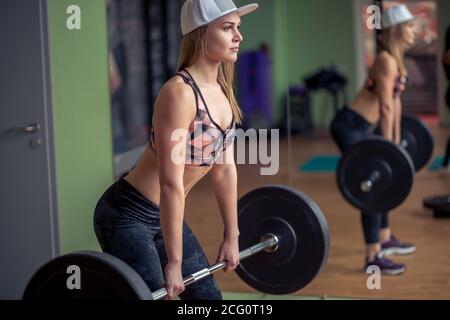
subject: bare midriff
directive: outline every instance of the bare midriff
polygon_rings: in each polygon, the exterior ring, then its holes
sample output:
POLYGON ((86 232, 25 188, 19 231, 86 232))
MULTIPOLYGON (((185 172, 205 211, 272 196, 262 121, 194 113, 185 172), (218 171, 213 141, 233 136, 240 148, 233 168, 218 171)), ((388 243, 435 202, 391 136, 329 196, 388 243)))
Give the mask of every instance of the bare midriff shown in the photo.
MULTIPOLYGON (((143 154, 134 168, 124 179, 129 183, 150 201, 159 206, 160 200, 160 186, 156 154, 148 145, 143 154)), ((211 170, 212 166, 208 167, 190 166, 185 166, 183 178, 183 183, 186 197, 191 189, 195 186, 195 184, 211 170)))
POLYGON ((376 95, 365 88, 363 88, 357 95, 355 99, 348 105, 349 109, 360 115, 370 123, 370 124, 375 125, 380 119, 380 103, 378 98, 376 95))

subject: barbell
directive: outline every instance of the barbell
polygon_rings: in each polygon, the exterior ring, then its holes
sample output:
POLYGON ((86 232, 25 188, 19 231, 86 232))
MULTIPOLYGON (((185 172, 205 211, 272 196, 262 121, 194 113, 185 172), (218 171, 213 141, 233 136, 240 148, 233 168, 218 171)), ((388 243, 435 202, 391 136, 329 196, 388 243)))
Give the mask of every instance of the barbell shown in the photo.
POLYGON ((416 172, 424 168, 431 158, 433 154, 434 146, 434 141, 431 133, 427 126, 416 117, 411 115, 403 115, 401 122, 401 141, 400 145, 407 151, 413 162, 416 172))
MULTIPOLYGON (((351 146, 340 159, 336 176, 339 189, 346 200, 355 207, 367 213, 380 213, 389 211, 400 205, 407 197, 411 191, 413 184, 415 172, 420 170, 428 163, 432 156, 434 145, 432 135, 426 126, 416 117, 409 115, 403 115, 401 122, 401 139, 400 146, 376 136, 363 140, 351 146)), ((375 133, 380 133, 378 128, 375 133)))
MULTIPOLYGON (((401 124, 401 138, 400 145, 408 154, 413 162, 416 172, 420 171, 430 160, 433 154, 434 146, 434 141, 431 132, 425 124, 415 116, 406 114, 402 115, 401 124)), ((381 131, 379 127, 375 131, 376 135, 381 135, 381 131)))
MULTIPOLYGON (((286 186, 266 186, 251 191, 238 200, 238 222, 240 231, 239 246, 246 249, 240 252, 241 263, 236 270, 237 275, 246 283, 253 288, 264 293, 279 295, 293 293, 307 286, 323 269, 328 258, 329 242, 328 226, 325 218, 317 204, 305 194, 286 186)), ((23 300, 71 300, 126 299, 155 300, 164 298, 167 294, 165 287, 152 292, 136 271, 119 259, 106 253, 89 251, 80 251, 58 257, 45 264, 33 275, 24 292, 23 300), (76 270, 79 275, 79 287, 70 285, 76 270)), ((205 268, 183 279, 186 286, 196 282, 226 267, 226 262, 221 262, 205 268)))
POLYGON ((346 200, 355 207, 369 213, 379 213, 386 212, 395 208, 401 204, 409 194, 413 186, 414 172, 414 164, 406 152, 403 148, 393 143, 378 137, 373 137, 361 141, 353 145, 345 152, 338 165, 337 176, 337 182, 339 189, 346 200))

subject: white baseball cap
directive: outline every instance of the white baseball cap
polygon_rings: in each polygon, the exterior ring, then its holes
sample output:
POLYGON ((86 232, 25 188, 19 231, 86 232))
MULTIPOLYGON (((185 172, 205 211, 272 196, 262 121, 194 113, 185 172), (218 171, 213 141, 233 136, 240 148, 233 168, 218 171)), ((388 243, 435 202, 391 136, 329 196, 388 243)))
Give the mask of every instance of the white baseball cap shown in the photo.
POLYGON ((403 23, 411 21, 416 19, 417 17, 412 15, 407 6, 403 4, 399 4, 401 5, 397 5, 393 6, 388 10, 383 13, 382 19, 382 23, 383 29, 384 29, 403 23))
POLYGON ((246 15, 256 10, 259 6, 258 4, 250 4, 237 8, 232 0, 186 0, 183 5, 181 12, 181 24, 182 34, 185 35, 200 27, 208 24, 230 13, 237 12, 241 16, 246 15))

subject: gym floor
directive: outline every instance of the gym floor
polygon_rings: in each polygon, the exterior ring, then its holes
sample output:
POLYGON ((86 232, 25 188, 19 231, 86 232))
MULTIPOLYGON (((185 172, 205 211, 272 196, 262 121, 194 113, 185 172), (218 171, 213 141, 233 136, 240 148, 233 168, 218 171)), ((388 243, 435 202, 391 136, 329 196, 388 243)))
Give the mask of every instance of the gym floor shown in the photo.
MULTIPOLYGON (((258 165, 238 165, 238 185, 239 197, 254 188, 269 184, 286 184, 305 192, 318 204, 326 217, 329 225, 331 246, 328 262, 323 272, 308 286, 290 298, 321 298, 334 297, 338 298, 401 299, 450 299, 450 219, 435 219, 430 211, 423 208, 422 202, 425 197, 446 194, 450 188, 450 173, 431 172, 427 167, 416 175, 413 190, 405 202, 390 214, 390 224, 395 234, 402 240, 414 243, 418 249, 413 255, 391 257, 395 261, 405 263, 408 268, 405 274, 398 276, 381 276, 381 290, 368 290, 366 284, 369 275, 363 273, 364 245, 359 213, 343 199, 337 188, 334 173, 303 173, 298 170, 298 166, 313 156, 327 154, 338 154, 338 150, 326 132, 316 132, 311 136, 294 136, 292 142, 291 172, 289 174, 288 146, 287 139, 280 141, 280 170, 277 176, 260 176, 258 165)), ((215 262, 221 238, 222 230, 219 212, 209 179, 205 179, 189 194, 186 205, 186 220, 198 237, 211 263, 215 262)), ((234 273, 225 275, 222 271, 215 274, 222 290, 226 292, 225 297, 238 299, 244 293, 254 293, 253 299, 265 298, 241 281, 234 273)), ((433 123, 427 123, 431 130, 435 140, 435 157, 443 154, 447 140, 450 135, 450 129, 444 129, 433 123)))

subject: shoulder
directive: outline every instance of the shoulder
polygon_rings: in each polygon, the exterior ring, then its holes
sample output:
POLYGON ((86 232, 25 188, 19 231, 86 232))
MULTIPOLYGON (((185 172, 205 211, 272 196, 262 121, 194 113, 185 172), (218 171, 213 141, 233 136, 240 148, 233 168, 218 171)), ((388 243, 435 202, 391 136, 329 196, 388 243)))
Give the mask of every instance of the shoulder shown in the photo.
POLYGON ((195 95, 191 87, 183 81, 182 77, 176 76, 166 82, 161 89, 158 96, 156 103, 156 109, 161 109, 166 111, 175 112, 181 112, 182 114, 191 115, 195 112, 195 95))
POLYGON ((186 84, 182 78, 178 76, 174 76, 165 83, 161 89, 159 96, 168 99, 174 100, 179 102, 188 101, 195 97, 192 88, 187 84, 186 84))
POLYGON ((375 62, 375 70, 376 70, 382 73, 394 76, 398 73, 398 67, 397 62, 393 56, 387 52, 385 51, 381 51, 377 56, 375 62))

